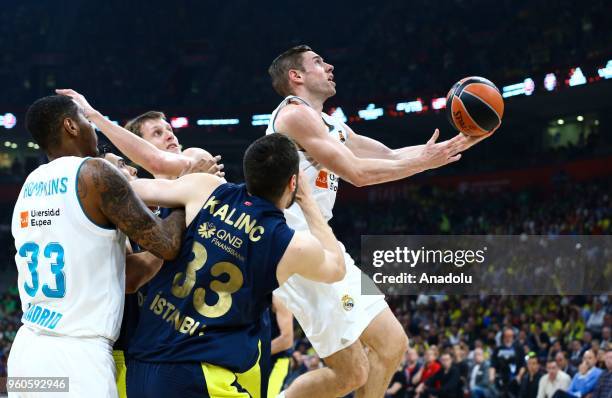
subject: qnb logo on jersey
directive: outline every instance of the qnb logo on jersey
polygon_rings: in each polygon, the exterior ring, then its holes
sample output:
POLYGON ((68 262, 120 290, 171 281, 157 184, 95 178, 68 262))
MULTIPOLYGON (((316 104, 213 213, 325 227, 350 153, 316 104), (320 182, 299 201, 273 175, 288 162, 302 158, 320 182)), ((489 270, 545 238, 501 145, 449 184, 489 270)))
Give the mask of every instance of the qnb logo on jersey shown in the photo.
POLYGON ((315 182, 315 186, 319 188, 331 190, 335 192, 338 188, 338 180, 335 174, 331 173, 326 170, 320 170, 316 178, 315 182))
POLYGON ((55 217, 59 217, 61 214, 60 208, 53 209, 37 210, 32 210, 20 213, 20 219, 22 228, 28 227, 28 225, 34 227, 51 226, 55 217), (28 222, 28 215, 29 217, 29 225, 28 222))
POLYGON ((244 242, 242 238, 223 229, 218 229, 213 223, 207 222, 209 223, 202 223, 198 229, 198 234, 204 239, 211 239, 212 243, 240 261, 244 262, 244 257, 235 249, 240 249, 244 242))
POLYGON ((242 212, 236 217, 236 208, 230 208, 228 204, 221 204, 221 200, 215 199, 215 196, 211 196, 203 207, 203 210, 209 210, 209 213, 214 217, 222 221, 226 224, 244 232, 249 236, 249 240, 256 242, 260 240, 262 235, 265 233, 265 229, 262 225, 257 225, 257 220, 251 217, 249 214, 242 212))
POLYGON ((40 326, 51 330, 55 329, 57 325, 63 316, 62 314, 42 307, 38 305, 35 305, 30 307, 22 317, 22 321, 26 321, 40 326))

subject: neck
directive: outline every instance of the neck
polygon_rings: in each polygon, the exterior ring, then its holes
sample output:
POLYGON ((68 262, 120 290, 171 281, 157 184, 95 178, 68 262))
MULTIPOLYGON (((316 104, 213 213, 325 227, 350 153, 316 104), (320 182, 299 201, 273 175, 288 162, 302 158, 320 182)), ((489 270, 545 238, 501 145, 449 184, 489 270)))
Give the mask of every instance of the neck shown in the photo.
POLYGON ((84 157, 86 156, 82 151, 75 147, 62 145, 61 147, 46 150, 46 155, 50 162, 59 158, 69 156, 84 157))
POLYGON ((295 95, 296 95, 303 99, 314 109, 319 112, 323 112, 323 105, 325 101, 325 99, 321 99, 314 95, 301 88, 297 89, 295 95))

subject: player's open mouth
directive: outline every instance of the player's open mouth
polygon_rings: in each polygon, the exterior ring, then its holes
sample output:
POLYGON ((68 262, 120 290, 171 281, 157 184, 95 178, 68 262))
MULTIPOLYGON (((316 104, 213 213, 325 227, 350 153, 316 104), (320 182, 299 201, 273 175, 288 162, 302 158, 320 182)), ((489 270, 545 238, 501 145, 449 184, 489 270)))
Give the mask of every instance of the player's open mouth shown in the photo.
POLYGON ((167 149, 173 149, 178 148, 178 145, 176 144, 169 144, 171 145, 167 146, 167 149))

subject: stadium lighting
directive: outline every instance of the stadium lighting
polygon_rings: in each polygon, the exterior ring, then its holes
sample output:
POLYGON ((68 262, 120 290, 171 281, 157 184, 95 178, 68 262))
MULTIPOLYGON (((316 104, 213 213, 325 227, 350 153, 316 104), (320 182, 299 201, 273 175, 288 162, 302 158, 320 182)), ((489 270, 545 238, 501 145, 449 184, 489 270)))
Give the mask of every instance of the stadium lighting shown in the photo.
POLYGON ((15 149, 19 146, 15 143, 12 143, 11 146, 12 149, 15 149))
POLYGON ((580 115, 578 116, 577 117, 577 121, 582 122, 584 119, 584 117, 580 115))
POLYGON ((32 142, 28 142, 27 145, 28 148, 32 148, 34 147, 34 143, 32 142))
POLYGON ((431 103, 431 105, 434 110, 438 110, 446 108, 446 98, 444 97, 440 97, 438 98, 434 98, 431 103))
POLYGON ((557 122, 559 125, 563 125, 564 124, 564 120, 562 119, 558 119, 557 122))
POLYGON ((17 121, 17 120, 14 114, 10 113, 7 113, 3 115, 0 115, 0 126, 2 126, 6 128, 7 129, 11 129, 16 125, 17 121))
POLYGON ((599 120, 595 120, 594 123, 594 125, 598 126, 599 124, 599 120))
POLYGON ((349 120, 346 117, 346 116, 341 107, 336 107, 331 114, 331 116, 345 123, 349 120))
POLYGON ((557 86, 557 79, 555 74, 553 73, 549 73, 545 76, 544 81, 544 86, 547 91, 553 91, 557 86))
POLYGON ((608 61, 605 67, 598 69, 598 74, 601 78, 605 79, 609 79, 612 78, 612 60, 608 60, 608 61))
POLYGON ((252 118, 252 123, 251 121, 252 126, 257 126, 268 125, 269 122, 271 117, 271 114, 260 114, 258 115, 253 115, 252 118))
POLYGON ((34 149, 40 149, 40 146, 38 144, 34 144, 34 149))
POLYGON ((382 116, 383 116, 384 112, 382 108, 376 108, 374 104, 370 103, 366 108, 367 109, 359 110, 358 113, 359 117, 364 120, 375 120, 382 116))
POLYGON ((535 82, 530 78, 526 78, 522 83, 518 83, 507 86, 502 87, 502 97, 506 98, 519 95, 526 95, 528 96, 534 93, 535 87, 535 82))
POLYGON ((170 122, 171 126, 176 129, 189 127, 189 122, 187 117, 171 117, 170 122))
POLYGON ((209 126, 230 125, 235 125, 239 124, 239 119, 235 118, 233 119, 198 119, 196 123, 199 126, 209 126))
POLYGON ((407 102, 403 102, 397 103, 396 108, 397 112, 402 111, 406 113, 412 113, 421 112, 423 109, 423 105, 420 99, 418 99, 413 101, 407 102))
POLYGON ((568 81, 568 85, 571 87, 579 85, 587 84, 587 80, 582 71, 580 67, 576 67, 578 68, 572 69, 570 71, 570 77, 568 81))
POLYGON ((5 141, 4 144, 5 147, 9 147, 11 146, 11 142, 9 141, 5 141))

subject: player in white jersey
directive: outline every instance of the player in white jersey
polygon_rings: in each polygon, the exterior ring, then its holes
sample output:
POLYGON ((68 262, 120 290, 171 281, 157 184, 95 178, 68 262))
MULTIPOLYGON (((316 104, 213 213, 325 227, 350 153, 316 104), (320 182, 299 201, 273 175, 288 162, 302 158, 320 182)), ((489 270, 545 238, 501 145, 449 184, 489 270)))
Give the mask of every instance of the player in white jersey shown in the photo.
MULTIPOLYGON (((296 46, 275 59, 269 69, 274 89, 285 98, 273 113, 266 134, 281 132, 292 138, 300 149, 300 166, 326 219, 330 220, 340 177, 357 186, 364 186, 402 179, 423 171, 442 166, 460 159, 460 153, 484 138, 474 139, 460 134, 447 141, 436 143, 439 133, 437 129, 426 145, 412 146, 393 150, 375 140, 356 134, 350 127, 322 112, 324 102, 336 93, 332 65, 328 64, 307 46, 296 46)), ((343 281, 330 285, 320 284, 295 276, 275 291, 275 295, 280 298, 295 315, 318 354, 325 359, 326 368, 307 373, 296 380, 285 393, 287 397, 338 397, 358 388, 357 396, 382 397, 407 348, 407 338, 403 329, 385 302, 383 295, 367 296, 361 294, 361 272, 346 252, 346 275, 343 281), (362 343, 369 348, 366 356, 362 343)), ((297 230, 308 228, 299 209, 294 206, 285 212, 288 225, 297 230)))
MULTIPOLYGON (((34 170, 26 179, 14 209, 12 227, 17 252, 15 259, 18 270, 18 285, 24 316, 9 356, 8 373, 10 377, 69 377, 69 392, 59 396, 82 397, 117 397, 114 376, 114 365, 111 354, 112 343, 117 337, 121 319, 125 285, 125 259, 126 235, 143 247, 166 260, 178 255, 184 223, 184 211, 178 211, 163 221, 154 216, 134 193, 126 179, 117 169, 105 160, 88 157, 97 155, 97 138, 93 129, 75 102, 67 96, 49 96, 38 100, 29 108, 26 117, 27 128, 51 161, 34 170)), ((31 397, 37 393, 10 393, 11 397, 31 397)))

